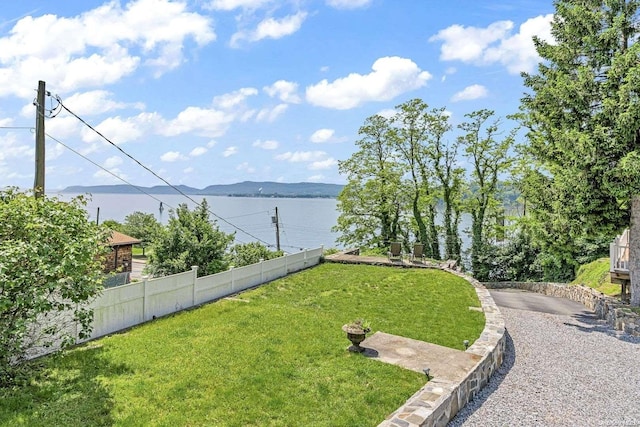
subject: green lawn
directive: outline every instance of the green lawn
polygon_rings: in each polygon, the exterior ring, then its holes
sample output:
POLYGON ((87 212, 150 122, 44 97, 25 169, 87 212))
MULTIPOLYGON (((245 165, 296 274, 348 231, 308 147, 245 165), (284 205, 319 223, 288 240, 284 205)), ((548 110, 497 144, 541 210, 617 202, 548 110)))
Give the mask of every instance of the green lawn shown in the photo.
POLYGON ((473 288, 464 280, 443 271, 332 264, 323 264, 248 292, 141 326, 39 361, 43 366, 37 378, 28 385, 0 391, 0 425, 67 426, 357 426, 375 426, 418 390, 426 382, 423 375, 345 351, 349 343, 340 327, 359 316, 369 320, 373 329, 461 349, 463 339, 476 340, 484 326, 484 315, 467 307, 480 305, 473 288))
POLYGON ((575 284, 583 284, 607 295, 619 297, 621 292, 621 284, 612 284, 610 280, 609 271, 610 266, 609 262, 609 258, 602 258, 581 266, 580 267, 577 274, 575 280, 570 283, 575 284))

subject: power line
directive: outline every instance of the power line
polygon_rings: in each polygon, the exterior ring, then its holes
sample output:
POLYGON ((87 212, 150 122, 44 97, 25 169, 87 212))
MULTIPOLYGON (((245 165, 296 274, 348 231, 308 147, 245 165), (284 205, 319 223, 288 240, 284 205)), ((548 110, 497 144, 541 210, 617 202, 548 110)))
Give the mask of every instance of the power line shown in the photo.
POLYGON ((20 130, 26 130, 24 129, 32 130, 32 131, 36 129, 32 126, 0 126, 0 129, 20 130))
POLYGON ((51 139, 82 158, 108 173, 119 180, 132 187, 144 194, 165 205, 172 209, 176 209, 174 207, 161 200, 149 193, 145 191, 141 188, 131 183, 109 170, 103 167, 74 149, 63 143, 63 142, 47 133, 44 134, 51 139))
MULTIPOLYGON (((149 172, 157 178, 176 191, 180 194, 194 203, 198 206, 202 205, 196 201, 191 197, 146 166, 129 154, 83 119, 72 111, 64 104, 59 96, 55 94, 55 98, 59 105, 59 106, 73 116, 103 139, 141 167, 149 172)), ((221 221, 239 231, 264 244, 269 247, 275 246, 244 230, 221 217, 209 209, 207 209, 208 212, 221 221)))

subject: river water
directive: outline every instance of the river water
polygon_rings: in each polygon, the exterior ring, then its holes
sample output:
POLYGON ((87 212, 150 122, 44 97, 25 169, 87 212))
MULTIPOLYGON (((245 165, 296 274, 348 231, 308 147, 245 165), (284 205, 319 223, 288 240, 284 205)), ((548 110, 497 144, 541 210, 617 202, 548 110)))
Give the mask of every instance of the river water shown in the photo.
MULTIPOLYGON (((220 229, 227 233, 237 232, 235 243, 246 243, 260 240, 271 245, 276 245, 276 229, 273 219, 276 207, 278 211, 281 248, 287 252, 294 252, 306 248, 316 248, 322 245, 326 248, 339 247, 335 240, 339 235, 330 231, 335 224, 339 214, 337 210, 337 200, 330 198, 268 198, 205 196, 189 196, 199 204, 203 198, 208 202, 212 220, 215 219, 220 229)), ((86 207, 90 219, 102 221, 109 219, 123 222, 126 216, 137 211, 153 214, 161 223, 166 224, 170 216, 170 210, 185 202, 192 210, 196 204, 181 195, 156 195, 150 196, 142 194, 95 194, 90 197, 86 207)), ((57 195, 64 200, 68 200, 77 195, 65 193, 57 195)))

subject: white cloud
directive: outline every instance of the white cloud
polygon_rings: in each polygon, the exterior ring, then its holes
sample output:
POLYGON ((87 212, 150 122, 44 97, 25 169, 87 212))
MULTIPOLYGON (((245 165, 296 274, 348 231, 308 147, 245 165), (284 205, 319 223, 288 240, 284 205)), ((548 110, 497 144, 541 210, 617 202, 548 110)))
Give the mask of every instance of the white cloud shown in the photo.
POLYGON ((333 137, 335 132, 333 129, 328 129, 324 128, 316 131, 311 135, 310 140, 311 142, 316 143, 322 143, 330 141, 333 137))
POLYGON ((157 74, 179 65, 183 61, 182 54, 187 39, 192 39, 198 46, 206 44, 216 39, 210 18, 188 11, 186 2, 177 2, 166 0, 134 0, 122 7, 120 2, 112 1, 74 17, 61 17, 49 14, 37 17, 27 16, 17 21, 6 37, 0 38, 0 96, 13 95, 32 99, 34 82, 44 80, 58 91, 66 92, 113 83, 132 73, 143 63, 153 67, 157 74))
POLYGON ((329 169, 333 167, 338 164, 337 160, 333 158, 327 158, 327 159, 319 161, 312 162, 308 167, 309 170, 322 170, 329 169))
POLYGON ((53 120, 46 121, 46 133, 56 138, 61 139, 76 136, 79 132, 84 131, 83 126, 76 118, 69 115, 66 116, 60 115, 53 120))
POLYGON ((64 104, 72 111, 80 116, 97 115, 119 109, 125 108, 126 104, 112 100, 112 93, 105 90, 94 90, 92 91, 76 93, 71 96, 63 100, 64 104))
POLYGON ((214 140, 210 140, 207 144, 207 148, 210 148, 214 147, 217 143, 218 142, 214 140))
POLYGON ((258 90, 254 88, 249 87, 247 88, 242 88, 236 91, 226 94, 214 97, 213 105, 222 109, 229 110, 235 107, 243 105, 246 100, 249 96, 253 96, 258 94, 258 90))
MULTIPOLYGON (((141 113, 140 115, 127 118, 124 119, 118 116, 105 119, 94 128, 109 139, 113 143, 118 145, 135 140, 141 137, 145 129, 154 126, 158 116, 147 113, 141 113)), ((82 139, 86 142, 91 142, 104 141, 101 137, 91 130, 87 128, 82 128, 82 139)))
POLYGON ((278 97, 282 101, 288 103, 292 103, 296 104, 302 101, 297 93, 298 84, 296 83, 283 80, 279 80, 270 86, 263 87, 263 90, 271 97, 278 97))
POLYGON ((278 148, 279 146, 279 142, 275 140, 267 140, 265 141, 257 140, 251 145, 254 147, 263 148, 261 149, 269 150, 273 150, 278 148))
POLYGON ((159 131, 160 135, 173 136, 193 132, 199 136, 217 137, 222 136, 226 131, 234 118, 233 114, 219 110, 213 109, 205 109, 198 107, 188 107, 179 113, 176 118, 168 122, 164 128, 159 131))
POLYGON ((255 30, 249 31, 239 31, 232 36, 230 43, 231 47, 237 47, 241 41, 246 40, 250 42, 256 42, 266 38, 275 39, 279 39, 283 37, 291 35, 299 30, 307 16, 306 12, 301 11, 293 15, 289 15, 281 19, 276 19, 271 17, 265 19, 258 24, 255 30))
POLYGON ((303 152, 299 151, 294 152, 286 152, 282 154, 275 156, 276 161, 277 160, 293 162, 311 162, 316 161, 325 160, 326 156, 326 152, 322 151, 305 151, 303 152))
POLYGON ((229 157, 238 153, 238 148, 234 146, 230 146, 225 149, 222 154, 224 158, 225 157, 229 157))
POLYGON ((288 104, 280 104, 272 108, 265 108, 259 111, 256 117, 256 121, 261 122, 263 121, 272 122, 274 121, 288 109, 288 104))
POLYGON ((208 7, 214 10, 230 11, 238 8, 249 9, 257 9, 269 3, 272 0, 214 0, 209 3, 208 7))
POLYGON ((253 173, 255 172, 255 168, 251 167, 248 162, 243 162, 236 167, 236 170, 243 171, 247 173, 253 173))
POLYGON ((200 147, 195 147, 189 154, 189 156, 193 157, 197 157, 205 154, 208 150, 207 148, 198 146, 200 147))
POLYGON ((123 162, 122 158, 118 156, 114 156, 107 158, 103 163, 103 167, 110 169, 114 168, 122 164, 123 162))
POLYGON ((372 72, 366 75, 354 73, 330 83, 325 79, 317 84, 306 88, 306 98, 308 102, 314 105, 342 110, 356 107, 370 101, 388 101, 401 94, 423 87, 431 77, 429 73, 421 70, 414 62, 409 59, 397 57, 385 57, 377 59, 372 66, 372 72))
POLYGON ((186 174, 190 174, 194 172, 196 170, 192 167, 188 167, 184 169, 183 168, 183 173, 186 174))
POLYGON ((99 170, 92 176, 102 183, 120 183, 124 180, 128 180, 128 176, 121 171, 121 170, 117 168, 113 168, 108 170, 99 170))
POLYGON ((511 21, 497 21, 484 28, 453 25, 440 31, 429 39, 431 42, 442 41, 440 60, 446 61, 458 61, 480 65, 499 63, 505 66, 510 73, 517 74, 523 71, 532 71, 540 59, 535 49, 532 38, 535 35, 548 42, 552 42, 551 27, 552 14, 530 18, 520 26, 517 34, 511 34, 515 24, 511 21))
POLYGON ((23 144, 19 142, 14 133, 9 133, 0 138, 0 161, 3 162, 9 159, 16 158, 26 158, 34 156, 34 151, 33 144, 23 144))
POLYGON ((487 88, 481 85, 475 84, 464 88, 462 91, 455 93, 451 100, 453 102, 457 102, 461 101, 472 100, 486 97, 488 94, 487 88))
POLYGON ((164 162, 174 162, 178 161, 187 160, 188 158, 177 151, 170 151, 165 153, 160 156, 160 160, 164 162))
POLYGON ((324 180, 324 175, 320 174, 316 174, 318 175, 313 175, 307 178, 307 181, 312 182, 322 182, 320 181, 324 180))
POLYGON ((389 119, 393 117, 398 112, 394 109, 383 109, 376 114, 387 119, 389 119))
POLYGON ((339 9, 354 9, 367 6, 371 4, 373 0, 326 0, 327 5, 334 8, 339 9))

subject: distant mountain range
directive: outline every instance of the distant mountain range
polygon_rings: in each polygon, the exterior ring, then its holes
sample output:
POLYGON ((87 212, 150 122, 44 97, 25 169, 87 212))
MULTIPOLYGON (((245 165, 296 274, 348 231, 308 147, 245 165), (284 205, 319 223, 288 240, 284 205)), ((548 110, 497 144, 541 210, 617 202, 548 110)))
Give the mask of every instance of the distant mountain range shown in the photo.
MULTIPOLYGON (((343 185, 334 184, 301 182, 300 183, 259 182, 245 181, 240 183, 221 185, 211 185, 201 189, 180 185, 174 186, 185 194, 194 195, 253 197, 290 197, 313 198, 336 198, 342 189, 343 185)), ((98 186, 70 186, 61 191, 65 193, 75 193, 82 194, 86 193, 137 194, 142 193, 137 188, 129 185, 100 185, 98 186)), ((138 187, 145 192, 149 194, 181 194, 177 190, 169 186, 154 186, 152 187, 138 187)))

